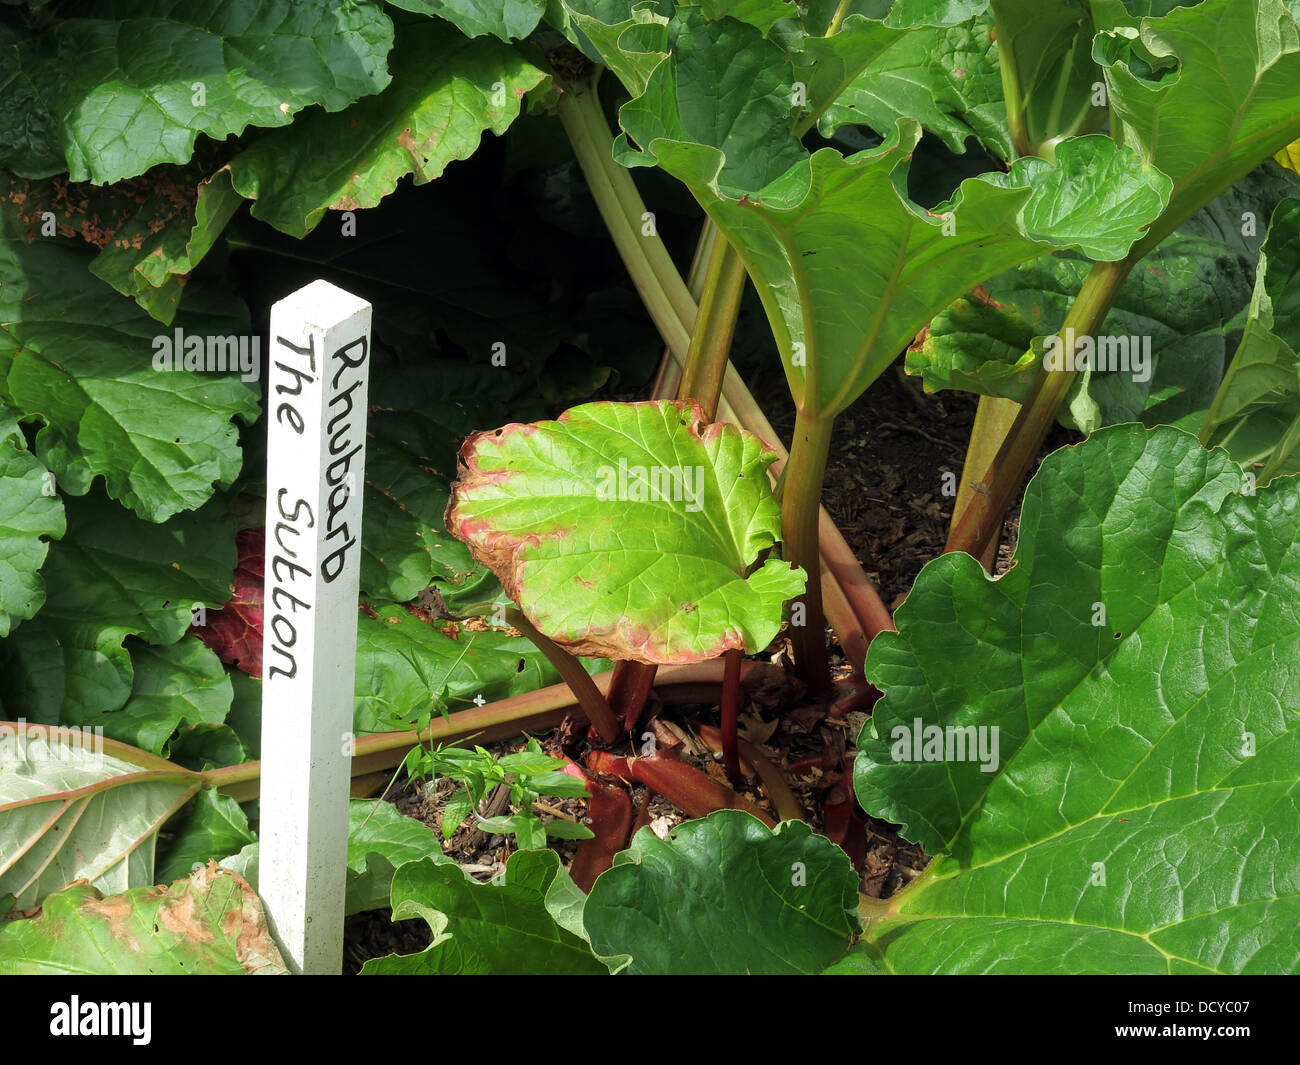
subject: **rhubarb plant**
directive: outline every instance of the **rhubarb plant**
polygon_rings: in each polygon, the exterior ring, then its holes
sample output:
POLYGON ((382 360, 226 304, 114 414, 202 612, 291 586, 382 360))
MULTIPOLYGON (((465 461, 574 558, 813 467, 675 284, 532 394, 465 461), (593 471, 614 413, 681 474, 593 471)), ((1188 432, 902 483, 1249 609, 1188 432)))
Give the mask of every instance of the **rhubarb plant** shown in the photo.
MULTIPOLYGON (((810 155, 799 138, 869 64, 913 31, 942 22, 950 6, 897 4, 879 20, 856 13, 830 19, 818 8, 770 26, 747 7, 675 5, 670 15, 610 22, 622 8, 568 4, 567 10, 634 98, 619 111, 624 134, 615 144, 616 157, 626 165, 657 165, 684 183, 743 262, 762 300, 798 413, 782 499, 784 540, 789 557, 812 573, 818 567, 818 506, 833 421, 885 369, 934 314, 982 279, 1055 247, 1074 247, 1098 259, 1121 259, 1167 205, 1170 179, 1106 136, 1078 137, 1059 146, 1054 163, 1034 158, 1018 161, 1010 170, 965 181, 951 199, 927 211, 905 195, 907 163, 922 134, 917 120, 901 116, 880 147, 847 156, 828 146, 810 155), (720 93, 696 88, 720 76, 735 89, 720 93)), ((794 633, 804 678, 823 688, 828 683, 818 582, 810 582, 806 598, 810 620, 794 633)), ((986 5, 960 5, 962 20, 986 5)))

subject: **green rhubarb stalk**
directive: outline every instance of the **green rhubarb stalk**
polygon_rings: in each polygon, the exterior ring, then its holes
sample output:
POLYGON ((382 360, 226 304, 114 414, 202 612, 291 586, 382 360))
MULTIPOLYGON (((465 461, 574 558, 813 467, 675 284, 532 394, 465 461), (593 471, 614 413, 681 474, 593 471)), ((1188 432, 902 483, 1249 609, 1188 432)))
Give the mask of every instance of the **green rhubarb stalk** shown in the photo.
POLYGON ((786 559, 802 567, 809 576, 805 593, 795 604, 803 606, 802 616, 795 615, 790 630, 800 677, 813 691, 824 691, 831 686, 824 634, 824 616, 820 581, 812 578, 820 572, 819 529, 820 499, 834 419, 812 415, 800 408, 797 415, 790 457, 783 472, 782 525, 786 559))
POLYGON ((695 313, 695 303, 657 235, 643 235, 640 219, 646 212, 628 172, 612 158, 613 139, 600 108, 594 79, 565 85, 556 109, 611 237, 641 297, 667 346, 686 355, 695 313))
POLYGON ((1025 101, 1021 88, 1010 36, 1005 30, 995 7, 994 12, 996 43, 1008 125, 1014 150, 1019 157, 1031 154, 1026 119, 1025 101))
MULTIPOLYGON (((1013 400, 991 396, 981 396, 970 435, 961 477, 950 526, 950 532, 956 528, 978 492, 983 490, 985 479, 1001 445, 1008 435, 1020 409, 1020 405, 1013 400)), ((992 572, 996 558, 999 535, 994 533, 980 559, 985 569, 992 572)))
POLYGON ((714 243, 678 392, 678 398, 692 400, 702 407, 708 421, 715 421, 729 363, 729 354, 747 275, 743 263, 730 242, 718 238, 714 243))
MULTIPOLYGON (((1046 371, 1041 372, 970 505, 952 530, 946 547, 946 551, 964 551, 979 559, 998 530, 1008 507, 1026 478, 1061 405, 1077 377, 1077 370, 1046 371)), ((1122 261, 1095 263, 1083 284, 1058 335, 1063 338, 1072 330, 1074 337, 1095 336, 1136 260, 1131 258, 1122 261)))

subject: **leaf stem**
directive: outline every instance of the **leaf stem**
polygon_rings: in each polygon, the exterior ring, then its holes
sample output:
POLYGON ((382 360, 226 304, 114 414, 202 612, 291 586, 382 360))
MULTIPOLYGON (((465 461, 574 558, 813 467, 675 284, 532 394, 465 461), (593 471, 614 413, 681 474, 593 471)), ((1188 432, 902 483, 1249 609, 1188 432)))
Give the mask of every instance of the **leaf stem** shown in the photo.
POLYGON ((728 365, 728 357, 747 276, 743 262, 728 240, 719 239, 714 242, 678 392, 679 398, 693 400, 703 408, 706 421, 715 421, 728 365))
POLYGON ((557 112, 607 228, 642 299, 667 346, 686 354, 696 311, 694 301, 656 233, 648 235, 636 228, 646 211, 628 171, 612 159, 613 139, 600 108, 594 74, 591 80, 565 84, 557 105, 557 112))
POLYGON ((521 631, 543 653, 573 692, 579 706, 605 742, 611 745, 618 740, 621 730, 606 698, 597 687, 578 659, 539 631, 518 608, 506 608, 505 615, 510 624, 521 631))
POLYGON ((828 37, 832 36, 838 32, 851 6, 852 0, 840 0, 834 12, 826 33, 824 36, 828 37))
POLYGON ((1006 30, 994 7, 994 14, 997 51, 1008 124, 1014 150, 1019 157, 1031 154, 1026 121, 1026 110, 1010 35, 1006 30))
MULTIPOLYGON (((984 491, 978 492, 952 530, 946 547, 946 551, 964 551, 979 559, 1001 524, 1007 509, 1026 478, 1061 405, 1078 375, 1076 370, 1050 371, 1043 369, 984 478, 984 491)), ((1110 309, 1135 260, 1094 263, 1075 300, 1058 335, 1062 340, 1071 333, 1075 339, 1095 335, 1110 309)))
POLYGON ((804 608, 802 623, 791 625, 791 637, 795 650, 797 669, 802 680, 815 692, 830 688, 830 676, 825 641, 820 574, 821 564, 818 539, 820 498, 833 427, 833 418, 811 415, 803 408, 797 414, 790 457, 785 472, 782 506, 783 533, 786 559, 802 567, 808 576, 805 594, 798 601, 804 608))
POLYGON ((734 787, 738 789, 744 785, 740 767, 738 740, 738 721, 739 679, 741 656, 739 650, 729 650, 724 655, 723 693, 720 706, 721 714, 720 731, 724 765, 728 778, 734 787))

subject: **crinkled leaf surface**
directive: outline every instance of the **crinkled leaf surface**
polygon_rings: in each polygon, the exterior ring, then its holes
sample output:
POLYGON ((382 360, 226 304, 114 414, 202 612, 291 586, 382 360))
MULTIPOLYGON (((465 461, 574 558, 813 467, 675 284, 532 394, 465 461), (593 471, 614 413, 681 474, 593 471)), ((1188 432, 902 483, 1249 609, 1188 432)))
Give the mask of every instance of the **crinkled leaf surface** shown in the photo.
POLYGON ((1168 210, 1147 239, 1157 241, 1233 182, 1300 135, 1300 26, 1284 0, 1206 0, 1196 5, 1177 8, 1162 17, 1142 18, 1139 31, 1126 27, 1100 33, 1094 41, 1093 56, 1103 69, 1113 123, 1126 142, 1175 183, 1168 210))
POLYGON ((133 687, 133 669, 124 638, 135 634, 151 644, 166 645, 178 642, 192 624, 192 604, 218 605, 228 594, 228 581, 235 564, 233 525, 224 515, 224 501, 219 499, 194 512, 176 516, 160 526, 143 521, 97 493, 67 500, 68 535, 51 546, 42 573, 48 596, 39 614, 0 643, 0 688, 7 707, 33 720, 66 724, 102 724, 97 716, 121 708, 127 701, 133 687))
POLYGON ((198 5, 182 0, 89 0, 64 6, 51 27, 16 42, 17 65, 0 101, 6 114, 18 106, 35 110, 14 154, 0 154, 0 160, 27 176, 42 177, 66 168, 72 178, 104 184, 140 174, 161 162, 188 162, 199 132, 219 141, 250 126, 287 126, 295 113, 315 103, 333 112, 384 88, 389 80, 385 60, 393 42, 393 26, 378 4, 363 0, 341 4, 326 0, 234 0, 198 5))
POLYGON ((747 577, 748 569, 780 537, 780 515, 763 471, 776 458, 757 437, 726 423, 704 424, 698 406, 662 401, 634 403, 590 403, 570 409, 557 421, 510 425, 469 437, 461 451, 462 468, 448 508, 447 525, 495 575, 540 631, 577 653, 658 663, 702 661, 733 648, 760 651, 777 634, 783 602, 803 591, 803 572, 773 558, 747 577))
MULTIPOLYGON (((390 802, 353 799, 349 805, 349 819, 345 908, 347 915, 388 907, 394 871, 406 863, 427 860, 436 865, 449 864, 459 873, 459 867, 443 853, 435 832, 420 821, 400 813, 390 802)), ((253 840, 234 852, 245 841, 235 842, 232 832, 219 837, 209 836, 195 852, 200 857, 223 858, 220 864, 239 873, 256 889, 258 882, 260 844, 253 840)), ((239 813, 246 833, 248 824, 239 813)), ((240 809, 235 804, 231 816, 240 809)))
POLYGON ((173 735, 186 726, 213 726, 223 724, 232 702, 231 680, 216 654, 188 634, 177 643, 160 645, 131 640, 128 644, 133 678, 131 696, 122 708, 85 721, 103 727, 107 736, 174 760, 173 735))
POLYGON ((318 224, 326 209, 353 210, 375 206, 408 173, 420 185, 437 178, 451 161, 472 155, 486 130, 500 136, 518 115, 522 97, 546 76, 512 47, 490 38, 468 42, 453 28, 437 21, 423 20, 403 28, 390 60, 394 80, 385 91, 334 115, 317 111, 299 118, 290 129, 268 133, 231 162, 235 188, 256 201, 251 213, 291 235, 303 236, 318 224))
POLYGON ((30 723, 0 724, 0 894, 15 895, 19 908, 27 908, 74 879, 85 877, 94 887, 112 894, 153 882, 156 831, 201 787, 199 775, 162 759, 111 740, 103 740, 99 751, 94 734, 51 729, 30 723))
POLYGON ((872 642, 866 675, 886 693, 859 739, 854 788, 866 812, 900 824, 904 835, 940 857, 871 922, 859 949, 883 968, 901 972, 1289 972, 1300 963, 1300 782, 1295 771, 1300 755, 1300 548, 1300 499, 1294 479, 1281 479, 1254 495, 1244 495, 1242 475, 1222 450, 1205 451, 1182 430, 1125 425, 1099 430, 1086 443, 1050 455, 1026 493, 1014 565, 995 581, 968 554, 952 553, 927 564, 895 619, 899 629, 872 642))
POLYGON ((1274 212, 1259 260, 1257 280, 1243 337, 1202 429, 1202 439, 1227 449, 1240 463, 1264 462, 1258 480, 1265 481, 1274 475, 1300 472, 1300 199, 1284 199, 1274 212))
POLYGON ((859 932, 857 878, 845 853, 800 821, 785 821, 773 832, 747 813, 723 809, 703 819, 682 823, 662 841, 647 827, 637 833, 628 849, 615 857, 614 866, 597 878, 582 913, 592 947, 601 955, 631 954, 628 972, 639 974, 791 974, 820 972, 846 952, 850 936, 859 932))
POLYGON ((555 878, 566 876, 554 851, 520 851, 511 856, 501 879, 484 885, 471 880, 455 863, 411 862, 398 869, 392 883, 393 920, 421 917, 429 924, 435 938, 431 946, 419 954, 372 959, 363 968, 364 975, 433 974, 607 974, 608 968, 594 956, 588 943, 559 924, 546 906, 547 892, 555 878))
POLYGON ((63 505, 56 492, 52 475, 27 449, 25 439, 13 414, 0 398, 0 636, 5 636, 22 620, 33 617, 45 601, 45 587, 39 571, 49 551, 49 541, 43 537, 62 538, 66 527, 63 505))
POLYGON ((899 117, 915 118, 926 130, 940 137, 952 152, 962 153, 982 110, 972 108, 972 100, 963 98, 961 110, 947 106, 948 94, 943 91, 941 62, 962 73, 961 82, 983 73, 976 86, 963 85, 968 96, 983 90, 1000 104, 1001 88, 996 69, 973 68, 967 51, 974 29, 963 27, 935 28, 907 34, 889 47, 851 82, 819 119, 819 128, 827 137, 843 125, 864 125, 885 135, 894 128, 899 117))
POLYGON ((836 5, 787 6, 786 17, 773 24, 778 5, 714 3, 703 6, 675 5, 669 19, 648 17, 649 5, 634 6, 626 0, 571 0, 564 7, 634 97, 619 113, 626 136, 616 142, 616 155, 628 166, 653 164, 659 155, 653 143, 660 138, 706 145, 722 152, 717 178, 719 187, 734 197, 764 187, 807 155, 795 132, 806 128, 841 96, 859 74, 914 34, 929 36, 929 28, 963 21, 987 7, 987 0, 955 2, 879 3, 866 5, 875 18, 857 10, 846 15, 834 33, 828 33, 836 5))
POLYGON ((47 975, 88 974, 111 975, 282 975, 288 972, 268 928, 261 902, 246 882, 235 873, 211 865, 168 887, 144 887, 105 897, 83 880, 47 897, 37 918, 0 923, 0 974, 47 975))
MULTIPOLYGON (((39 418, 47 423, 36 439, 36 455, 56 476, 61 492, 84 495, 94 478, 103 476, 109 495, 153 522, 199 506, 213 494, 214 484, 229 485, 241 469, 235 415, 250 423, 259 415, 258 386, 227 372, 157 371, 153 365, 159 338, 174 346, 175 334, 88 273, 91 253, 46 237, 29 244, 27 226, 6 206, 0 216, 0 391, 25 419, 39 418)), ((215 353, 214 344, 251 335, 243 302, 215 290, 191 285, 175 328, 215 353)), ((19 186, 8 184, 7 192, 21 192, 19 186)))

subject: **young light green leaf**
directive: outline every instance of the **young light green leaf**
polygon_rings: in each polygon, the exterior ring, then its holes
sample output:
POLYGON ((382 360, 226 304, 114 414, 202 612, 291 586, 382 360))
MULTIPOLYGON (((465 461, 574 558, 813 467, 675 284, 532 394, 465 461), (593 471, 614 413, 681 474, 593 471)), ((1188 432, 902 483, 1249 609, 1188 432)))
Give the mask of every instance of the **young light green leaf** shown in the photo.
POLYGON ((544 824, 545 835, 552 838, 577 840, 590 838, 594 838, 594 831, 582 824, 560 819, 555 819, 544 824))
POLYGON ((468 817, 472 815, 476 804, 467 787, 461 786, 444 805, 442 814, 441 831, 444 840, 450 840, 460 826, 468 817))
POLYGON ((951 553, 927 565, 895 619, 899 628, 872 642, 866 675, 886 693, 860 737, 854 787, 866 812, 902 825, 902 833, 939 858, 870 922, 861 949, 892 972, 1284 972, 1300 964, 1300 824, 1292 815, 1300 796, 1295 767, 1300 738, 1300 681, 1289 665, 1300 652, 1300 617, 1294 609, 1300 572, 1297 486, 1286 478, 1253 495, 1224 451, 1205 451, 1182 430, 1124 425, 1100 430, 1083 444, 1050 455, 1026 493, 1014 566, 995 581, 967 554, 951 553))
POLYGON ((780 536, 779 512, 764 472, 775 457, 756 436, 725 423, 704 424, 699 406, 653 400, 640 403, 592 403, 573 408, 556 421, 512 425, 471 436, 462 449, 460 478, 454 487, 446 523, 496 575, 539 631, 578 654, 660 663, 705 661, 731 648, 762 650, 780 627, 782 603, 803 590, 803 572, 770 558, 751 574, 749 569, 780 536))

